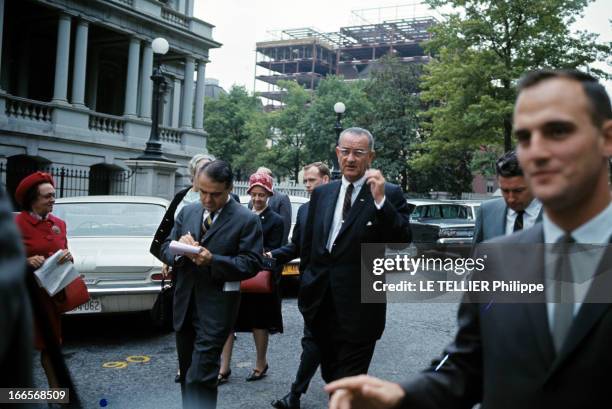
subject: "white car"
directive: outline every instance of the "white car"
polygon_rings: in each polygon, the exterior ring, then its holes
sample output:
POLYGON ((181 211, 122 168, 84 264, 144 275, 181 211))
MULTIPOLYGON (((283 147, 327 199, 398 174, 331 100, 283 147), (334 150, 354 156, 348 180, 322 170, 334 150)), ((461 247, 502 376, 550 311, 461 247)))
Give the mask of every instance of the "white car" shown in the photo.
POLYGON ((91 297, 89 302, 68 313, 110 313, 143 311, 150 310, 161 288, 161 262, 149 253, 149 248, 155 233, 170 202, 164 199, 153 197, 123 196, 86 196, 58 199, 55 204, 53 214, 65 221, 67 228, 68 246, 73 256, 76 269, 83 275, 91 297))

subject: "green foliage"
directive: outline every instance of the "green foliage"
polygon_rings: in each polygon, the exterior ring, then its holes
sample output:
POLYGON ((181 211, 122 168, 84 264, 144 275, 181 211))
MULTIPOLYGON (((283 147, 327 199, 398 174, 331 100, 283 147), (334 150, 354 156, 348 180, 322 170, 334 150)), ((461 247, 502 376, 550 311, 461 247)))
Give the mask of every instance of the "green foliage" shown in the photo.
POLYGON ((277 174, 282 176, 289 175, 296 181, 299 172, 304 165, 306 117, 310 96, 308 92, 297 83, 288 81, 280 81, 279 86, 287 90, 287 94, 284 99, 284 108, 270 114, 269 122, 272 128, 272 147, 267 156, 269 167, 277 174))
POLYGON ((342 77, 330 76, 321 81, 314 95, 305 119, 306 127, 306 153, 305 162, 309 163, 317 161, 324 161, 331 167, 331 157, 335 155, 336 135, 334 130, 336 118, 333 105, 338 102, 343 102, 347 108, 342 118, 342 124, 343 128, 358 126, 368 128, 372 117, 373 105, 364 90, 367 81, 360 81, 346 82, 342 77))
POLYGON ((366 93, 373 106, 372 119, 370 130, 375 136, 376 159, 373 166, 382 169, 386 178, 401 185, 404 190, 408 190, 409 174, 409 160, 412 153, 413 145, 417 142, 419 133, 419 121, 418 114, 420 110, 419 91, 419 79, 422 69, 421 65, 401 63, 396 57, 388 56, 381 59, 378 66, 371 74, 371 78, 366 87, 366 93))
MULTIPOLYGON (((429 171, 443 163, 471 161, 470 156, 480 145, 502 146, 507 150, 511 148, 511 116, 516 93, 515 86, 519 77, 527 71, 546 67, 557 68, 583 67, 608 55, 610 51, 609 45, 597 44, 595 34, 584 32, 571 33, 569 28, 590 0, 426 0, 432 7, 449 6, 462 11, 447 16, 446 20, 433 28, 433 39, 427 43, 427 51, 435 56, 425 68, 422 84, 422 100, 429 105, 423 126, 428 131, 428 138, 420 147, 422 155, 411 163, 422 172, 429 171)), ((463 169, 459 172, 471 180, 471 175, 463 169)), ((597 70, 591 70, 596 75, 608 76, 597 70)), ((452 174, 439 174, 445 178, 452 174)), ((467 185, 467 180, 458 184, 467 185)))
POLYGON ((496 161, 503 153, 501 147, 488 147, 484 146, 477 150, 474 151, 470 168, 471 172, 481 174, 485 176, 496 176, 496 161))
POLYGON ((259 161, 266 155, 266 141, 268 137, 269 129, 266 119, 263 115, 261 103, 259 99, 249 94, 245 88, 240 86, 233 86, 226 95, 221 95, 218 100, 207 100, 205 106, 205 120, 204 125, 208 135, 207 147, 209 151, 217 157, 230 162, 238 179, 243 179, 255 170, 259 161))

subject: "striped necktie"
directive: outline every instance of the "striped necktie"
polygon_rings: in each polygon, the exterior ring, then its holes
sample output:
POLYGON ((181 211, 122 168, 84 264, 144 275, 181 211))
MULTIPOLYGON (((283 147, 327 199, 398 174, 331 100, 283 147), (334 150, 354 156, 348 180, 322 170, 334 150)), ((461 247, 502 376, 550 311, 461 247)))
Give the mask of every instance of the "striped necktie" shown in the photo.
POLYGON ((202 232, 201 237, 203 238, 206 233, 210 228, 212 224, 214 217, 214 212, 210 212, 209 214, 204 220, 202 224, 202 232))

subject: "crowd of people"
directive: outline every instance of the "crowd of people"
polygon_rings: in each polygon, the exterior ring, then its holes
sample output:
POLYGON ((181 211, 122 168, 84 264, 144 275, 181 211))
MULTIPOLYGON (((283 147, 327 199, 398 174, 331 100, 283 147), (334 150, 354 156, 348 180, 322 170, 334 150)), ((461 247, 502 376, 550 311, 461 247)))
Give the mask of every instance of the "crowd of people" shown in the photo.
MULTIPOLYGON (((290 240, 291 208, 288 197, 275 189, 271 170, 262 167, 249 177, 249 206, 242 206, 233 191, 234 176, 230 164, 206 154, 194 156, 189 164, 192 185, 176 193, 153 239, 150 252, 163 262, 163 272, 175 281, 173 317, 179 368, 177 375, 185 408, 215 408, 218 388, 230 378, 232 350, 236 334, 252 332, 256 353, 255 365, 246 381, 260 381, 272 370, 267 359, 269 335, 283 332, 280 286, 282 266, 299 256, 300 286, 297 305, 304 318, 301 358, 289 393, 270 402, 277 409, 300 409, 300 401, 319 365, 333 409, 367 408, 470 408, 479 403, 485 408, 597 407, 606 399, 608 348, 612 326, 612 304, 590 302, 589 293, 559 304, 551 288, 538 303, 496 305, 488 309, 466 301, 460 304, 455 340, 419 375, 401 384, 367 376, 377 343, 385 331, 386 304, 361 302, 361 243, 410 243, 410 211, 401 188, 386 181, 382 171, 371 168, 375 155, 375 138, 367 129, 352 127, 340 133, 336 149, 342 179, 332 181, 328 167, 320 161, 304 166, 303 180, 311 199, 299 208, 290 240), (241 291, 241 282, 267 276, 269 290, 259 292, 241 291), (176 255, 169 247, 172 241, 199 247, 197 254, 176 255)), ((502 198, 483 203, 478 212, 474 236, 474 252, 481 241, 503 245, 569 242, 606 245, 612 242, 612 205, 609 168, 612 154, 612 113, 609 96, 596 79, 578 71, 544 71, 527 74, 519 83, 513 123, 518 148, 497 160, 496 169, 502 198)), ((0 291, 5 320, 0 321, 6 334, 19 335, 27 343, 30 338, 30 305, 24 302, 27 279, 51 255, 61 249, 60 263, 70 262, 65 223, 52 214, 55 192, 53 178, 39 171, 21 182, 14 197, 24 210, 15 217, 23 248, 6 238, 17 234, 8 214, 4 192, 0 192, 0 217, 2 249, 0 291)), ((62 385, 48 351, 61 345, 60 309, 61 295, 51 298, 40 288, 29 291, 40 313, 35 314, 36 342, 50 387, 62 385)), ((14 380, 5 379, 4 368, 20 358, 19 369, 30 364, 26 351, 7 357, 6 349, 11 337, 1 337, 0 359, 2 385, 31 384, 31 375, 24 368, 14 380)), ((591 278, 610 270, 612 252, 606 248, 592 260, 591 278)), ((528 274, 541 275, 544 264, 524 254, 528 274)), ((609 291, 612 282, 603 280, 597 285, 609 291)), ((568 270, 568 262, 557 262, 556 269, 568 270)))

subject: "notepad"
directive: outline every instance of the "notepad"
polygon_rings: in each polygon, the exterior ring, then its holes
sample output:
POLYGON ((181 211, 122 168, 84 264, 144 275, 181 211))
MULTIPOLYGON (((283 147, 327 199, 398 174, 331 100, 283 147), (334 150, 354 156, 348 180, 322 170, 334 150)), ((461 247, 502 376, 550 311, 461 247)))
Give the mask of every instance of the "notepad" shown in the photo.
POLYGON ((199 254, 201 247, 197 246, 190 245, 173 240, 170 242, 169 249, 172 255, 177 255, 199 254))

